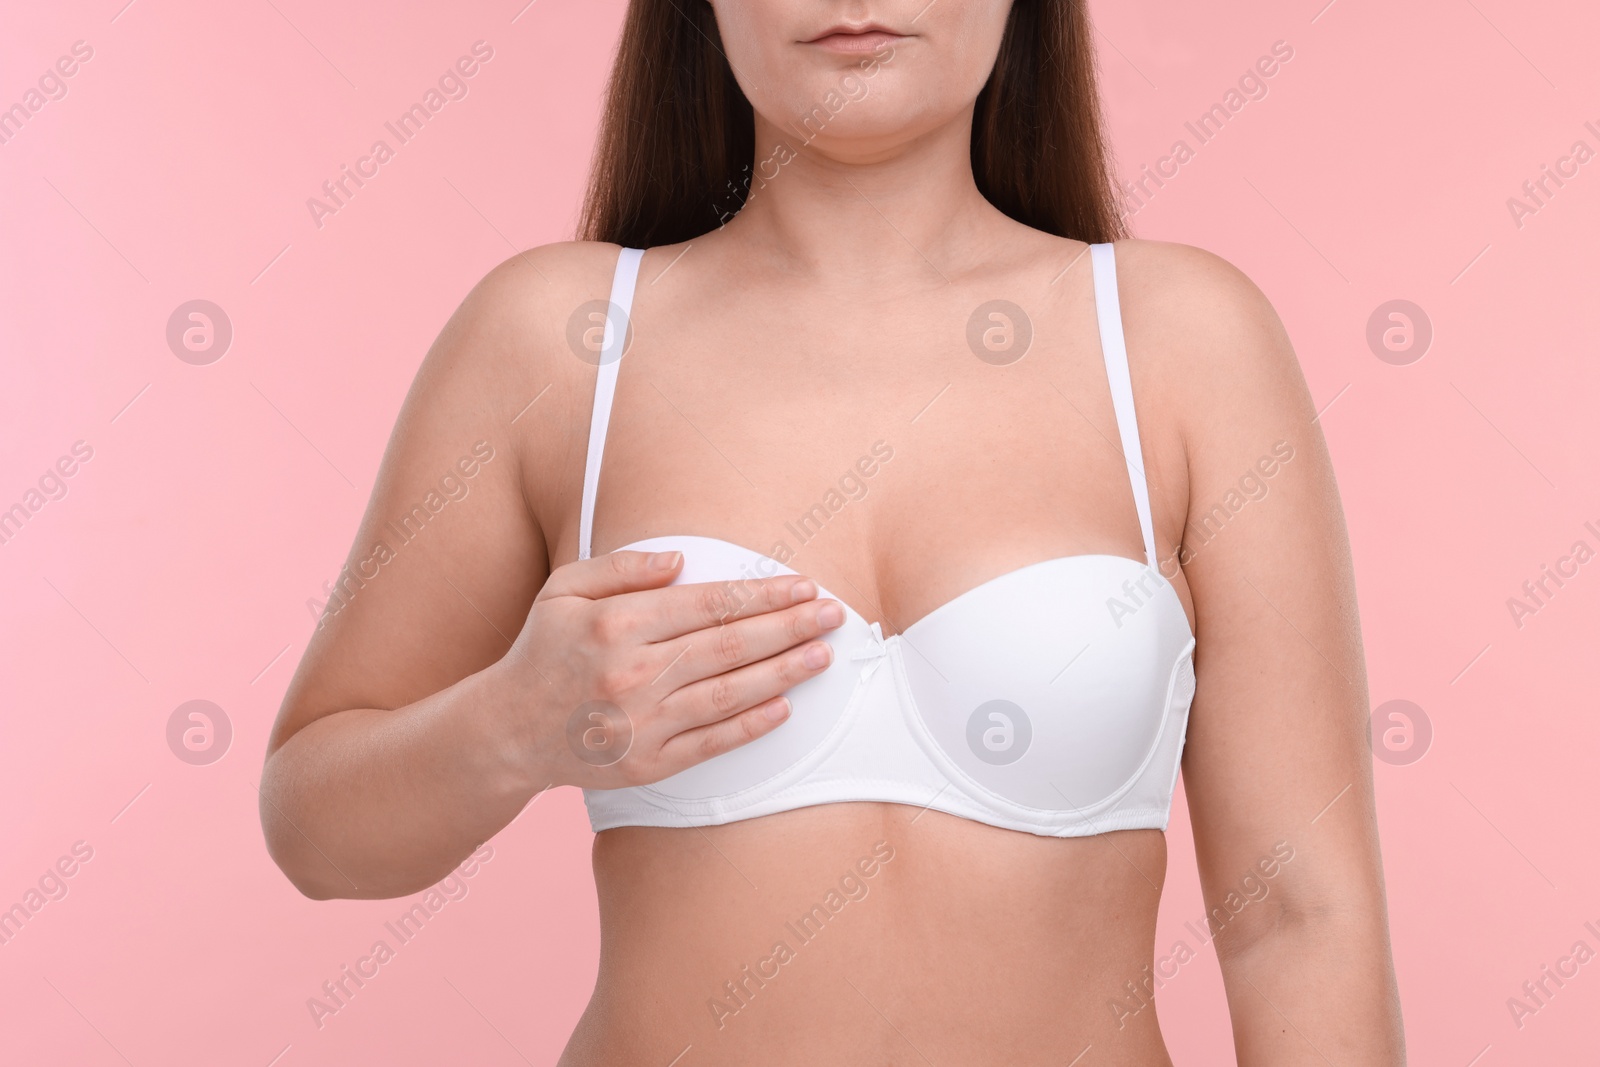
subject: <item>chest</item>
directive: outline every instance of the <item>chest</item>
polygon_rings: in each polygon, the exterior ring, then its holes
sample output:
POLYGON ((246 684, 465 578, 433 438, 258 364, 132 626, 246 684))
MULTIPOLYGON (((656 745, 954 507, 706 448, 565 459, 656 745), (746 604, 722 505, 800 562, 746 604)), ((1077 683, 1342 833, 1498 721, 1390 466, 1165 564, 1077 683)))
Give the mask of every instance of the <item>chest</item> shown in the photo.
MULTIPOLYGON (((690 535, 719 539, 763 554, 816 579, 867 620, 880 621, 885 633, 897 633, 959 594, 1004 573, 1047 559, 1094 552, 1143 560, 1144 546, 1091 299, 1040 294, 1015 304, 953 290, 852 300, 840 294, 731 293, 670 307, 641 292, 632 307, 628 348, 617 364, 593 507, 592 552, 597 555, 652 536, 690 535)), ((551 555, 557 563, 575 557, 579 499, 565 493, 552 528, 563 531, 551 555)), ((1144 434, 1154 466, 1166 447, 1144 434)))

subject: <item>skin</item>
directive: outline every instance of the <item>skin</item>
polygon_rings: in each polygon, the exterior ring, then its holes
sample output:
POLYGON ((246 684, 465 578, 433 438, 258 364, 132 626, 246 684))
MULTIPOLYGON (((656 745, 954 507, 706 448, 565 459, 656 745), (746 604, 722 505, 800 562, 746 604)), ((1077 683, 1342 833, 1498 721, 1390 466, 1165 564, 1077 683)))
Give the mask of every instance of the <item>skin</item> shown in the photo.
MULTIPOLYGON (((793 577, 752 584, 754 599, 735 605, 720 586, 682 586, 621 545, 663 534, 701 534, 764 550, 881 438, 895 458, 788 563, 892 634, 981 582, 1043 558, 1099 552, 1142 558, 1141 539, 1101 358, 1086 245, 1026 228, 995 211, 974 187, 967 153, 972 104, 992 65, 1009 5, 993 0, 824 5, 793 0, 717 0, 726 52, 756 110, 761 155, 782 141, 795 151, 733 221, 699 239, 645 253, 605 456, 590 561, 576 561, 579 500, 595 371, 566 341, 573 311, 608 292, 617 246, 576 242, 537 247, 498 266, 467 296, 429 351, 400 415, 350 558, 351 567, 481 439, 495 450, 453 502, 323 623, 302 660, 274 729, 262 782, 262 822, 273 858, 308 897, 398 897, 433 885, 548 787, 649 783, 776 728, 771 699, 820 668, 802 662, 832 603, 793 577), (906 34, 869 82, 808 144, 788 129, 860 61, 803 43, 842 19, 881 22, 906 34), (976 359, 964 340, 968 315, 996 296, 1021 305, 1035 329, 1028 355, 1003 369, 976 359), (576 759, 565 738, 572 711, 591 698, 618 704, 636 732, 627 757, 606 768, 576 759)), ((1368 704, 1348 537, 1316 412, 1282 323, 1256 285, 1221 258, 1185 245, 1129 239, 1116 245, 1120 295, 1159 555, 1183 561, 1168 572, 1197 636, 1196 687, 1182 769, 1240 1064, 1403 1063, 1401 1019, 1389 945, 1367 739, 1368 704), (1293 453, 1219 529, 1218 511, 1280 441, 1293 453)), ((1157 829, 1051 839, 901 805, 861 802, 822 805, 710 828, 617 827, 594 839, 603 946, 596 988, 560 1064, 866 1064, 1169 1064, 1154 1007, 1137 1008, 1125 985, 1173 948, 1153 940, 1167 847, 1157 829), (784 939, 794 955, 735 1012, 717 1019, 708 1005, 784 939), (820 935, 802 943, 784 927, 841 884, 852 899, 820 935)))

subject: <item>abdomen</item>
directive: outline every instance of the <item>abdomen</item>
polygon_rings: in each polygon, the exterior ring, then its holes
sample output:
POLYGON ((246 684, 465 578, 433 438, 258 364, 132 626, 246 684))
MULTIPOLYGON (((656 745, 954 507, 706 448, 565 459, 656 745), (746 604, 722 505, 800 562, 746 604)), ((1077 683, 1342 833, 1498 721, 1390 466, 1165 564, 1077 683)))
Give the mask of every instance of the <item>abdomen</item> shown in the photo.
POLYGON ((600 906, 602 953, 595 993, 563 1057, 561 1067, 638 1063, 690 1065, 941 1064, 1068 1064, 1092 1045, 1083 1063, 1167 1064, 1153 1007, 1137 1010, 1126 983, 1139 983, 1152 956, 1155 918, 1165 867, 1165 840, 1158 830, 1130 830, 1077 838, 1041 837, 895 803, 826 804, 698 830, 625 826, 596 835, 594 865, 600 906))

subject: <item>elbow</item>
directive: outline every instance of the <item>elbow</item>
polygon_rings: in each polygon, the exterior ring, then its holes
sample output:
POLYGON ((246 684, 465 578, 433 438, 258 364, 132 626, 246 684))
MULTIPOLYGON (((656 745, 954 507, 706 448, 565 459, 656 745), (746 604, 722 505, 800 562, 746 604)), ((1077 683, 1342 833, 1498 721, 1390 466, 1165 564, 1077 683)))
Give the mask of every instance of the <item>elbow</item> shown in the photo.
POLYGON ((1271 897, 1249 907, 1219 930, 1214 940, 1219 962, 1225 967, 1242 958, 1285 951, 1297 953, 1324 946, 1345 945, 1352 948, 1369 943, 1376 949, 1381 941, 1386 943, 1386 931, 1382 915, 1354 900, 1304 899, 1289 893, 1274 893, 1271 897))
POLYGON ((305 898, 320 901, 334 899, 359 899, 365 897, 352 882, 329 870, 331 862, 316 855, 314 851, 308 856, 304 847, 304 839, 290 840, 290 836, 299 837, 292 829, 286 833, 280 828, 285 819, 264 814, 262 821, 267 853, 292 886, 305 898))
POLYGON ((357 895, 358 888, 335 869, 332 861, 312 844, 287 810, 294 807, 290 791, 283 783, 282 759, 275 754, 269 756, 264 766, 259 791, 258 811, 263 838, 269 857, 299 893, 311 900, 339 899, 357 895))
POLYGON ((1220 965, 1226 966, 1233 961, 1250 954, 1264 945, 1270 945, 1280 940, 1285 932, 1298 926, 1306 917, 1299 909, 1285 906, 1283 901, 1269 898, 1245 913, 1237 915, 1215 932, 1213 941, 1220 965))
POLYGON ((268 855, 292 886, 303 896, 312 900, 325 900, 339 898, 336 889, 317 876, 311 865, 306 862, 293 842, 285 840, 285 835, 277 830, 282 818, 263 814, 262 821, 263 833, 268 855))
POLYGON ((336 899, 345 899, 329 887, 283 868, 281 864, 280 865, 289 881, 302 896, 310 900, 321 901, 336 899))
POLYGON ((350 896, 354 889, 347 885, 345 894, 339 891, 340 887, 321 875, 315 864, 309 863, 293 849, 281 841, 277 841, 269 834, 267 838, 267 847, 269 855, 291 885, 306 899, 320 901, 339 899, 350 896))

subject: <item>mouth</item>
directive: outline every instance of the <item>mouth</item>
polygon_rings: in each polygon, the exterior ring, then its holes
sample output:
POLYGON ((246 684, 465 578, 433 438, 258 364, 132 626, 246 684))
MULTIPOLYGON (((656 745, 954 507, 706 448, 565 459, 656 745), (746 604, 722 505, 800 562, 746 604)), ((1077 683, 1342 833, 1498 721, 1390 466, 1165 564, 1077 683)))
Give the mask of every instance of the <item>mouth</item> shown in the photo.
POLYGON ((866 53, 874 51, 886 44, 891 45, 907 40, 908 36, 896 32, 876 23, 853 25, 841 23, 826 29, 816 36, 802 43, 839 53, 866 53))

